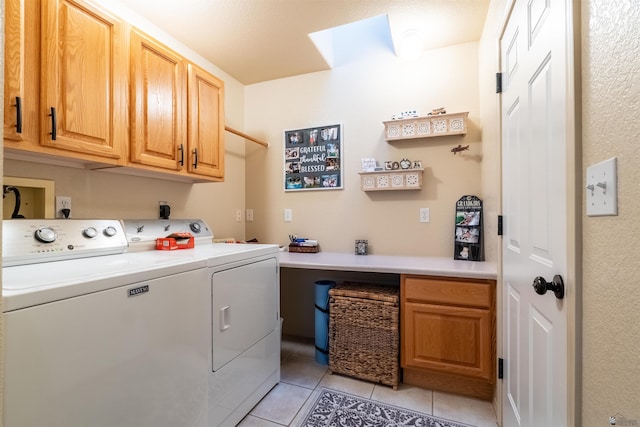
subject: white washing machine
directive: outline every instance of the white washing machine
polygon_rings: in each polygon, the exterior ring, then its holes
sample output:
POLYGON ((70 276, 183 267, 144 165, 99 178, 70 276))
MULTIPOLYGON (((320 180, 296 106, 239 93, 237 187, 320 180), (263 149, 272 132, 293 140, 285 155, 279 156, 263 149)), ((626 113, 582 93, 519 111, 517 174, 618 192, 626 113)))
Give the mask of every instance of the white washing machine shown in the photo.
POLYGON ((281 332, 279 308, 279 269, 277 245, 212 243, 213 233, 202 220, 124 220, 131 251, 150 250, 156 237, 164 237, 170 233, 189 232, 196 236, 195 249, 169 251, 177 256, 187 252, 195 260, 206 262, 206 283, 209 290, 209 334, 207 342, 210 350, 207 380, 208 388, 208 426, 234 426, 280 381, 280 350, 281 332))
POLYGON ((3 220, 4 380, 4 405, 3 422, 5 427, 164 426, 208 427, 208 373, 210 364, 210 312, 207 262, 187 254, 155 252, 125 253, 127 242, 121 222, 108 220, 3 220))

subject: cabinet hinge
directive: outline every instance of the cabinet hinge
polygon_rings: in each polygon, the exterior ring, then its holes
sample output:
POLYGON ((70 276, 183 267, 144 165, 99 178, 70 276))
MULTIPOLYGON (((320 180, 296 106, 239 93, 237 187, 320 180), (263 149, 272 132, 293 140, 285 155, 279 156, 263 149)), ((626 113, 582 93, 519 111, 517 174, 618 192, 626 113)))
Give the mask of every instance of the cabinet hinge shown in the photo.
POLYGON ((497 232, 498 236, 502 236, 503 234, 503 217, 502 215, 498 215, 497 232))
POLYGON ((503 73, 500 72, 496 73, 496 93, 502 93, 502 74, 503 73))
POLYGON ((498 379, 503 379, 504 377, 504 372, 503 370, 504 362, 502 358, 498 358, 498 379))

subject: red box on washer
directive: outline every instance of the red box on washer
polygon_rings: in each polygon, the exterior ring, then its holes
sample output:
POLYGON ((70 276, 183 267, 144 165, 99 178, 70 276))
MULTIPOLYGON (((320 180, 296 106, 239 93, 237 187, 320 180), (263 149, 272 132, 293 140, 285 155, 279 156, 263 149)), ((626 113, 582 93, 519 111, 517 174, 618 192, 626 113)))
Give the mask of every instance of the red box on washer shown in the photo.
POLYGON ((164 238, 156 238, 156 250, 167 250, 188 249, 194 247, 194 237, 189 233, 174 233, 164 238))

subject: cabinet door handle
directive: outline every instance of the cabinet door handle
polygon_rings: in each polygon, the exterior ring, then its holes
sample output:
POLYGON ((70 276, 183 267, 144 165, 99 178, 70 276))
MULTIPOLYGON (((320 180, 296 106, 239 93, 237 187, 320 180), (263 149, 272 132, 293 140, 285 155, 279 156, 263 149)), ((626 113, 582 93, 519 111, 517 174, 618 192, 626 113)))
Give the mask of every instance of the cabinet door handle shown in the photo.
POLYGON ((180 153, 180 157, 179 164, 182 166, 184 166, 184 147, 181 143, 178 149, 180 153))
POLYGON ((197 148, 193 150, 194 158, 193 168, 196 169, 198 164, 198 153, 197 148))
POLYGON ((52 141, 57 139, 56 117, 56 111, 55 107, 50 107, 50 112, 49 116, 51 117, 52 129, 51 133, 50 131, 52 141))
POLYGON ((21 97, 17 96, 16 97, 16 105, 15 103, 16 109, 17 120, 16 125, 16 132, 18 133, 22 133, 22 106, 21 97))

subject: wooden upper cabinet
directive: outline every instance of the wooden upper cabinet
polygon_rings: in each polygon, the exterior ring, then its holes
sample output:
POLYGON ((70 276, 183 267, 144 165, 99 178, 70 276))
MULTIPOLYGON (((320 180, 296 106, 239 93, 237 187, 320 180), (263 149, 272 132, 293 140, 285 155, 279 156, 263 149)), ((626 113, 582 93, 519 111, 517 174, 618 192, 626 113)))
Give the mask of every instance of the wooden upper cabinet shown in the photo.
POLYGON ((41 137, 42 145, 107 159, 109 163, 124 164, 127 138, 127 66, 125 25, 117 18, 81 0, 42 0, 41 117, 41 137))
POLYGON ((189 153, 188 172, 195 174, 204 175, 222 180, 224 176, 224 85, 222 81, 194 64, 188 64, 188 141, 189 153))
POLYGON ((185 58, 89 0, 4 0, 5 9, 4 114, 4 145, 6 154, 35 154, 34 159, 60 158, 87 163, 89 167, 126 166, 125 170, 150 172, 155 176, 186 181, 223 181, 224 174, 224 82, 194 64, 188 64, 185 58))
POLYGON ((5 75, 4 84, 4 138, 8 147, 22 148, 24 144, 11 142, 29 141, 36 145, 40 144, 38 140, 39 83, 37 78, 39 67, 39 38, 40 32, 38 3, 30 0, 5 0, 5 44, 4 71, 5 75))
POLYGON ((177 171, 181 170, 187 159, 185 116, 186 116, 186 81, 184 61, 182 57, 163 45, 136 29, 131 30, 131 124, 130 157, 131 162, 149 166, 177 171))

